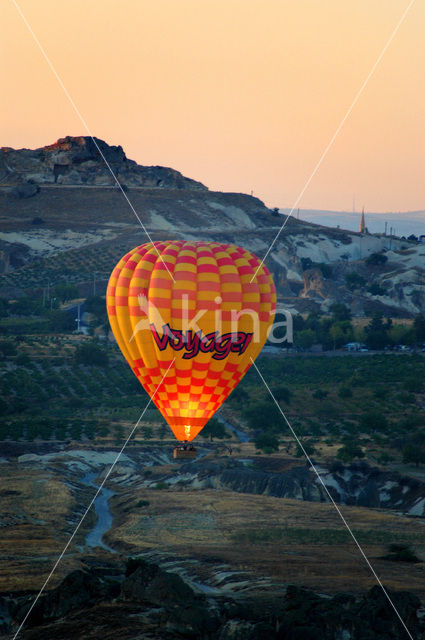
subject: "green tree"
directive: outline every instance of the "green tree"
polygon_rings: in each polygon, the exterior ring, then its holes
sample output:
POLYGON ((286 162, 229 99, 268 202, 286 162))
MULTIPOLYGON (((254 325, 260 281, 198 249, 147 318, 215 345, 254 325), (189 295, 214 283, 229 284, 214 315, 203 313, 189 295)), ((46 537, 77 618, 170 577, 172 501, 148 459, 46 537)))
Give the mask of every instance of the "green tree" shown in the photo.
POLYGON ((317 389, 312 393, 312 397, 321 401, 322 400, 328 396, 328 391, 326 391, 321 389, 317 389))
POLYGON ((330 311, 336 321, 347 321, 351 320, 351 312, 349 308, 343 303, 335 303, 330 306, 330 311))
POLYGON ((142 430, 142 434, 145 439, 151 439, 153 436, 153 432, 152 428, 148 426, 143 426, 141 432, 142 430))
POLYGON ((119 424, 114 427, 115 443, 118 445, 122 444, 122 442, 124 438, 124 431, 123 426, 119 424))
POLYGON ((388 332, 388 323, 386 327, 383 321, 383 316, 381 312, 377 311, 374 314, 371 320, 365 329, 366 335, 366 343, 369 348, 374 349, 382 349, 389 343, 388 332))
POLYGON ((255 447, 258 450, 260 450, 267 454, 270 454, 274 452, 279 450, 279 442, 277 436, 274 434, 265 432, 257 435, 254 441, 255 447))
POLYGON ((414 326, 415 335, 417 343, 425 342, 425 317, 423 314, 419 313, 419 314, 415 316, 414 322, 413 326, 414 326))
POLYGON ((275 432, 283 431, 284 425, 282 417, 276 406, 273 402, 261 401, 251 404, 242 411, 242 415, 250 427, 256 430, 275 432))
POLYGON ((89 365, 93 365, 103 367, 107 367, 108 363, 108 356, 106 352, 101 348, 97 345, 93 343, 86 343, 82 344, 76 348, 74 357, 77 364, 89 365))
POLYGON ((201 436, 205 438, 209 437, 211 442, 213 441, 213 438, 224 439, 226 436, 226 430, 224 426, 220 421, 215 418, 211 418, 201 432, 201 436))
POLYGON ((381 413, 377 411, 368 411, 362 415, 360 421, 360 425, 361 429, 367 432, 372 431, 376 431, 383 432, 387 431, 388 427, 388 422, 385 416, 381 413))
POLYGON ((297 346, 301 348, 306 349, 310 348, 314 343, 316 338, 315 333, 312 329, 307 329, 298 331, 295 337, 295 342, 297 346))
POLYGON ((92 296, 87 297, 84 303, 85 312, 86 311, 100 317, 106 316, 106 302, 104 297, 98 295, 92 296))
POLYGON ((382 253, 373 253, 364 261, 370 266, 380 266, 386 263, 388 259, 387 256, 382 253))
POLYGON ((0 317, 7 317, 8 315, 9 302, 8 301, 6 298, 0 298, 0 317))
POLYGON ((353 394, 351 387, 346 385, 341 385, 338 390, 338 396, 345 399, 346 398, 350 398, 354 395, 353 394))
POLYGON ((418 446, 418 443, 409 442, 402 448, 403 463, 408 464, 412 463, 417 466, 425 463, 425 448, 422 446, 418 446))
POLYGON ((247 392, 238 385, 231 393, 229 400, 230 402, 234 402, 238 404, 240 404, 247 401, 249 397, 247 392))
POLYGON ((391 328, 388 333, 390 342, 394 345, 405 344, 411 344, 414 340, 415 335, 414 330, 410 327, 404 325, 398 324, 394 324, 391 328))
POLYGON ((300 458, 304 456, 306 452, 307 456, 310 456, 314 454, 316 450, 313 443, 310 441, 306 441, 302 443, 302 447, 297 443, 296 447, 295 456, 300 458))
POLYGON ((26 353, 21 353, 16 357, 15 362, 18 366, 23 366, 25 367, 31 365, 31 360, 30 356, 26 353))
POLYGON ((9 411, 9 407, 7 402, 0 397, 0 416, 6 416, 9 411))
POLYGON ((15 344, 9 340, 5 340, 0 342, 0 351, 4 357, 13 356, 17 355, 17 350, 15 344))
POLYGON ((363 276, 353 271, 346 274, 345 279, 347 287, 350 291, 363 287, 367 283, 363 276))
POLYGON ((424 387, 424 380, 416 377, 410 377, 406 379, 405 380, 403 384, 403 388, 412 393, 420 393, 423 391, 424 387))
POLYGON ((345 335, 345 334, 343 330, 338 324, 333 324, 335 325, 332 325, 329 332, 333 342, 333 346, 334 350, 338 347, 339 347, 346 342, 345 335))
POLYGON ((58 310, 54 310, 48 312, 49 323, 52 331, 63 333, 61 332, 68 333, 76 328, 76 324, 74 319, 70 313, 58 310))
POLYGON ((278 402, 285 402, 286 404, 290 404, 291 398, 293 394, 292 393, 287 387, 280 385, 277 386, 273 388, 273 392, 274 396, 278 402))
POLYGON ((168 428, 166 424, 162 423, 159 428, 159 437, 162 441, 164 439, 167 434, 168 428))
POLYGON ((53 290, 53 295, 61 300, 62 303, 71 300, 75 299, 79 297, 79 292, 76 286, 72 284, 62 283, 55 286, 53 290))
POLYGON ((337 452, 337 458, 341 460, 346 463, 351 462, 355 458, 363 458, 365 454, 364 453, 360 446, 353 441, 345 443, 337 452))
POLYGON ((13 315, 25 316, 34 315, 40 315, 44 312, 41 299, 34 297, 30 297, 28 296, 20 298, 15 302, 10 304, 9 307, 10 313, 13 315))

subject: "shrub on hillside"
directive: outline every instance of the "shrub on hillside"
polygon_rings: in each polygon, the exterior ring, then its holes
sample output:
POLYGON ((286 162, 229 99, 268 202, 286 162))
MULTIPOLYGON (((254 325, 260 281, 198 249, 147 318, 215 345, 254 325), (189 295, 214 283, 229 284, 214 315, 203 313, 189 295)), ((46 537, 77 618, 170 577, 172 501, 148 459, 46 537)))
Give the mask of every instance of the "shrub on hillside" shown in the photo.
POLYGON ((107 367, 108 363, 108 356, 106 352, 100 347, 93 343, 86 343, 78 346, 75 352, 75 360, 77 364, 90 365, 105 367, 107 367))

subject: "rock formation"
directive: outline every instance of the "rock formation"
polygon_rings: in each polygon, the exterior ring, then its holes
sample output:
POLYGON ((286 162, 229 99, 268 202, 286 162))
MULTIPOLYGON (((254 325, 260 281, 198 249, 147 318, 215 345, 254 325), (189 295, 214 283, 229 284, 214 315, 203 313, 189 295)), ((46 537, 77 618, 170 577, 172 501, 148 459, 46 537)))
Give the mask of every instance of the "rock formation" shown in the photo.
POLYGON ((134 161, 127 158, 121 146, 111 146, 99 139, 86 136, 77 137, 67 136, 50 145, 35 150, 23 149, 17 150, 6 147, 0 148, 0 179, 2 183, 14 186, 14 194, 23 198, 37 194, 37 185, 50 184, 99 186, 113 186, 117 183, 107 165, 107 163, 123 187, 137 187, 200 190, 206 190, 205 185, 185 177, 174 169, 158 166, 140 166, 134 161))
MULTIPOLYGON (((360 597, 344 593, 329 597, 320 596, 309 590, 290 585, 280 593, 252 595, 236 599, 198 594, 177 575, 163 570, 154 564, 140 561, 126 577, 122 571, 113 579, 105 579, 102 567, 93 565, 86 571, 74 571, 65 578, 59 586, 41 596, 27 620, 20 636, 23 640, 47 640, 89 638, 136 640, 143 637, 153 640, 182 640, 191 638, 201 640, 302 640, 316 639, 331 640, 399 640, 405 633, 381 588, 377 585, 360 597)), ((36 594, 12 593, 0 598, 0 633, 14 633, 31 605, 36 594)), ((391 599, 413 636, 418 638, 423 630, 417 616, 421 603, 417 597, 407 592, 391 592, 391 599)))

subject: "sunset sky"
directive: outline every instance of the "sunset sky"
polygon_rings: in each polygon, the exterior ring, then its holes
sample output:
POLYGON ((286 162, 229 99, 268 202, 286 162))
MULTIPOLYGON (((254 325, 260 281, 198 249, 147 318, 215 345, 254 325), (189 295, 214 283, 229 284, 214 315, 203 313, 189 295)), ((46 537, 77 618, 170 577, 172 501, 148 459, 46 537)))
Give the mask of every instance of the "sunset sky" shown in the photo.
MULTIPOLYGON (((291 208, 408 4, 408 0, 265 0, 71 0, 20 0, 20 6, 93 134, 112 144, 121 144, 128 156, 142 164, 170 166, 216 190, 252 192, 271 206, 291 208)), ((356 206, 371 211, 425 209, 425 43, 425 1, 416 0, 298 206, 302 208, 351 209, 355 195, 356 206)), ((58 137, 87 134, 11 0, 1 0, 1 99, 0 146, 36 148, 55 141, 58 137)))

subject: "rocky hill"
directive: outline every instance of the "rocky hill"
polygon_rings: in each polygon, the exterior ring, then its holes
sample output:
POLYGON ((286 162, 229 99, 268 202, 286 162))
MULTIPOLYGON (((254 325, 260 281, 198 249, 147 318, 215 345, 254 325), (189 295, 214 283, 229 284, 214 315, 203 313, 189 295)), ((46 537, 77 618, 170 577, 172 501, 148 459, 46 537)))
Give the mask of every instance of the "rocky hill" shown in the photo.
POLYGON ((121 146, 111 146, 99 139, 86 136, 77 137, 67 136, 50 145, 35 150, 23 149, 17 150, 6 147, 0 148, 0 181, 4 184, 16 186, 16 194, 21 196, 30 195, 37 185, 46 184, 107 186, 116 185, 116 181, 107 165, 110 167, 121 185, 129 187, 159 187, 181 189, 207 189, 200 183, 184 177, 181 173, 172 169, 158 166, 148 167, 140 166, 134 161, 127 158, 121 146))
MULTIPOLYGON (((66 137, 49 146, 34 150, 0 149, 0 267, 1 271, 0 296, 19 296, 28 290, 65 280, 82 285, 97 276, 100 286, 104 287, 109 273, 122 254, 135 245, 148 241, 147 235, 113 178, 93 141, 86 137, 66 137)), ((315 310, 327 311, 333 302, 345 302, 356 316, 369 315, 378 309, 392 317, 409 317, 425 309, 425 245, 379 234, 364 234, 326 227, 290 218, 267 258, 267 264, 274 276, 282 306, 296 312, 315 310), (382 253, 385 257, 381 263, 371 264, 367 260, 373 253, 382 253), (354 271, 359 282, 351 288, 346 285, 354 271)), ((178 238, 232 242, 242 245, 263 257, 285 219, 276 209, 270 210, 259 199, 243 194, 214 192, 174 170, 162 167, 145 167, 127 159, 123 150, 96 139, 97 145, 117 177, 134 209, 152 239, 178 238)))

